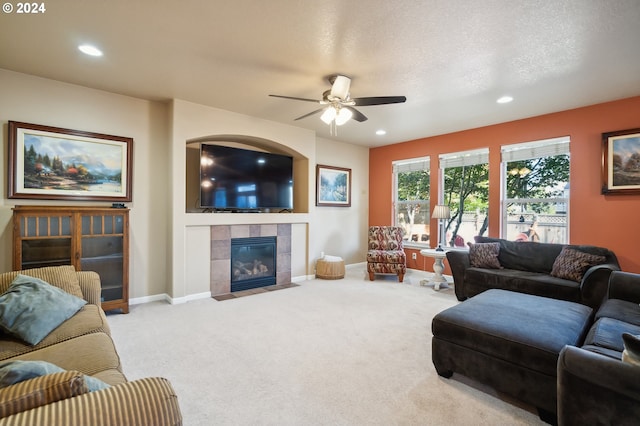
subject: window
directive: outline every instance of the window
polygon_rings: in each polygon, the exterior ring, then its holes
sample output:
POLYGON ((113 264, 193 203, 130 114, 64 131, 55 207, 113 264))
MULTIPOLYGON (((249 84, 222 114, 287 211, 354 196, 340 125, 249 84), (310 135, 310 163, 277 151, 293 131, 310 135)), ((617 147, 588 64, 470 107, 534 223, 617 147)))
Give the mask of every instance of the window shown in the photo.
POLYGON ((553 139, 503 146, 501 151, 502 159, 503 188, 502 217, 502 237, 510 240, 568 244, 569 176, 570 172, 569 161, 569 136, 553 139))
POLYGON ((442 245, 447 246, 465 247, 467 242, 473 242, 473 237, 477 235, 485 235, 488 231, 488 197, 489 169, 488 162, 489 152, 487 148, 475 150, 440 155, 440 167, 443 184, 442 203, 449 206, 451 211, 451 217, 444 225, 446 240, 442 245))
POLYGON ((429 219, 430 201, 429 203, 430 176, 429 158, 420 158, 393 162, 394 200, 394 225, 403 227, 405 231, 405 240, 420 244, 428 244, 430 236, 429 219))

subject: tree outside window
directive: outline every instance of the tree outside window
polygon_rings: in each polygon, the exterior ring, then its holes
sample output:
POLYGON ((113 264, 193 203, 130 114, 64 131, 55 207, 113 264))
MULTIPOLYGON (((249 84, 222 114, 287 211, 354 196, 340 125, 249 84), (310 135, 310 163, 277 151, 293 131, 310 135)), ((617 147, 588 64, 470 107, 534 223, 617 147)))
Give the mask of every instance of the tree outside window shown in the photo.
POLYGON ((504 146, 502 150, 504 177, 503 215, 503 238, 519 241, 525 241, 559 243, 568 243, 568 214, 569 192, 569 137, 504 146))
POLYGON ((477 235, 485 235, 488 231, 489 168, 488 163, 488 148, 478 150, 440 155, 440 163, 444 182, 443 189, 443 204, 448 205, 451 211, 451 217, 445 224, 446 245, 456 247, 466 247, 466 243, 473 242, 473 237, 477 235))
POLYGON ((394 220, 396 226, 403 226, 405 233, 405 239, 418 244, 427 244, 430 238, 429 219, 429 212, 430 204, 429 199, 430 181, 429 158, 408 160, 394 163, 395 201, 395 211, 394 220))

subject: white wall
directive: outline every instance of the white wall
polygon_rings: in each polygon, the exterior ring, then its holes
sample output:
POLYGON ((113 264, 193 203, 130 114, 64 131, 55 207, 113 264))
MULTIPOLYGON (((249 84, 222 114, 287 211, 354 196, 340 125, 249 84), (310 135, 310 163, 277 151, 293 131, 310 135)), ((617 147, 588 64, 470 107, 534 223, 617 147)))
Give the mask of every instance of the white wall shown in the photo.
MULTIPOLYGON (((185 213, 186 192, 185 187, 186 175, 184 171, 186 142, 208 137, 217 137, 221 135, 244 136, 269 141, 292 150, 309 160, 311 164, 315 164, 315 133, 305 129, 273 122, 181 100, 173 100, 171 109, 172 123, 172 169, 175 170, 172 188, 172 244, 173 252, 171 261, 174 298, 187 298, 191 294, 209 291, 209 275, 195 276, 188 271, 194 258, 204 260, 210 247, 202 245, 206 240, 200 233, 207 232, 206 225, 246 223, 294 223, 293 232, 297 237, 292 239, 292 276, 308 276, 310 268, 307 255, 309 244, 313 237, 309 220, 309 213, 256 214, 210 213, 185 213)), ((306 178, 310 182, 314 167, 309 167, 306 178)), ((307 191, 307 203, 311 203, 312 195, 307 191)))
MULTIPOLYGON (((310 255, 313 263, 319 256, 321 252, 329 255, 342 256, 347 264, 364 262, 366 257, 368 223, 369 187, 368 148, 321 138, 317 138, 316 157, 317 164, 326 165, 351 169, 352 186, 351 191, 351 207, 316 207, 313 222, 313 228, 318 229, 310 255)), ((358 123, 349 123, 354 126, 358 123)))
POLYGON ((289 148, 309 159, 308 173, 301 181, 307 185, 307 213, 251 215, 250 223, 259 223, 263 220, 293 223, 292 277, 305 277, 314 274, 315 260, 321 252, 341 256, 349 263, 363 262, 366 249, 366 232, 368 213, 368 148, 317 138, 312 131, 179 100, 164 103, 147 101, 0 69, 0 123, 2 127, 0 161, 3 166, 0 178, 3 194, 0 204, 0 271, 12 270, 12 246, 11 207, 17 204, 68 205, 94 205, 110 203, 7 199, 7 122, 11 120, 130 137, 134 138, 133 169, 133 199, 130 216, 130 297, 140 299, 165 293, 178 299, 208 291, 205 267, 187 270, 188 261, 202 257, 201 246, 206 245, 207 238, 199 233, 212 224, 238 221, 232 214, 212 215, 185 212, 185 145, 187 140, 214 135, 245 135, 273 141, 289 148), (315 163, 352 169, 352 207, 315 207, 315 163))
POLYGON ((169 220, 168 200, 165 193, 171 179, 167 169, 169 152, 167 118, 168 108, 166 104, 156 103, 17 73, 0 69, 0 121, 3 130, 0 136, 2 140, 0 184, 3 190, 3 196, 0 208, 0 220, 2 256, 0 256, 0 270, 7 271, 12 269, 11 250, 12 230, 10 225, 11 207, 16 204, 57 205, 110 205, 111 203, 7 199, 7 175, 6 170, 8 145, 7 124, 9 120, 129 137, 133 137, 133 201, 130 205, 130 298, 167 293, 166 267, 169 220))

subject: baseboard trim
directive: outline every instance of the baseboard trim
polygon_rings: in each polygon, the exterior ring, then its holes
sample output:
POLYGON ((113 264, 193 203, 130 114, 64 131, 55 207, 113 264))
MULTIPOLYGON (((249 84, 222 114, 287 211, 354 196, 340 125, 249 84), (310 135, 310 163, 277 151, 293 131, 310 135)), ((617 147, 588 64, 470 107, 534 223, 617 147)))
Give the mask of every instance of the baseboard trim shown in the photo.
MULTIPOLYGON (((175 298, 173 298, 166 293, 129 299, 129 305, 135 305, 148 303, 152 302, 163 301, 173 305, 177 304, 181 304, 196 300, 210 298, 212 297, 211 292, 204 292, 175 298)), ((300 276, 292 277, 292 283, 298 283, 316 279, 315 275, 304 275, 300 276)), ((350 270, 362 268, 366 272, 366 262, 361 262, 352 264, 345 265, 345 268, 350 270)), ((413 273, 417 275, 425 275, 425 278, 433 275, 433 273, 429 271, 425 271, 411 268, 407 268, 413 273)), ((445 277, 450 284, 453 282, 453 276, 444 274, 445 277)))
POLYGON ((129 299, 129 305, 135 305, 142 304, 159 301, 169 301, 170 297, 165 293, 161 294, 160 294, 129 299))
POLYGON ((366 262, 358 262, 360 263, 348 264, 344 267, 347 269, 352 269, 363 268, 366 272, 366 262))
POLYGON ((203 292, 201 293, 193 294, 178 298, 169 298, 169 303, 174 304, 179 304, 186 303, 190 301, 198 300, 202 299, 211 298, 212 296, 211 292, 207 292, 203 292))
POLYGON ((199 293, 177 298, 173 298, 166 293, 129 299, 129 305, 133 305, 142 304, 159 301, 164 301, 170 304, 181 304, 186 303, 190 301, 208 298, 211 298, 211 292, 202 292, 204 293, 199 293))

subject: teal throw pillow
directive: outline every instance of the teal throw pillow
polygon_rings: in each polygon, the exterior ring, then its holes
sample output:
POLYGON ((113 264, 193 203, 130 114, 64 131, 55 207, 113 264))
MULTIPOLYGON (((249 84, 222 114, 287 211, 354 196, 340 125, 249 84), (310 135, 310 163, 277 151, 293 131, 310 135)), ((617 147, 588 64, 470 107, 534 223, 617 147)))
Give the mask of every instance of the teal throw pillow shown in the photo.
POLYGON ((37 278, 19 274, 11 284, 6 292, 0 296, 0 328, 6 332, 19 338, 32 345, 36 345, 50 333, 65 321, 71 317, 87 303, 85 300, 70 294, 37 278))
POLYGON ((54 364, 42 361, 28 361, 15 360, 0 363, 0 388, 2 388, 27 380, 45 375, 65 371, 54 364))
MULTIPOLYGON (((55 373, 64 372, 65 370, 51 363, 43 361, 30 361, 14 360, 0 363, 0 388, 4 388, 23 381, 42 376, 55 373)), ((83 376, 89 392, 108 388, 110 386, 99 379, 86 375, 83 376)))

